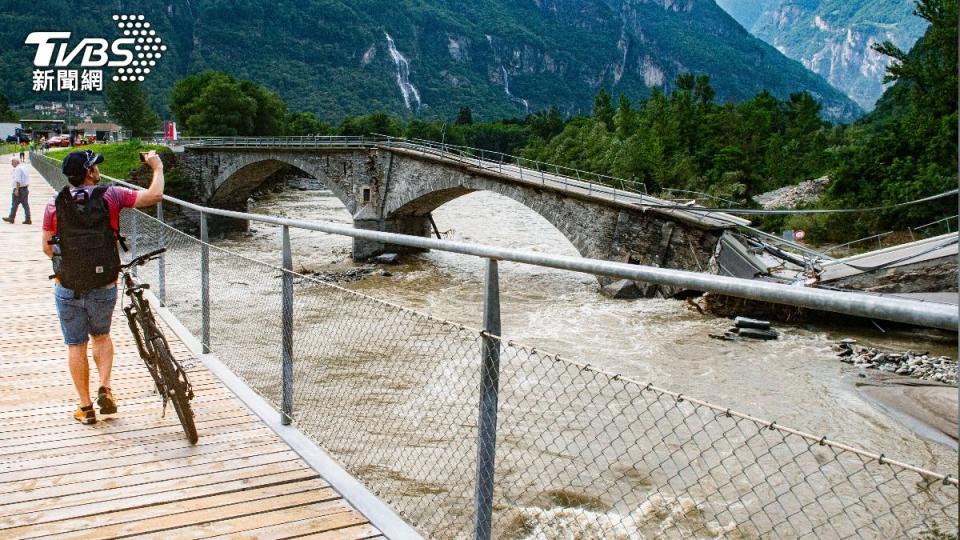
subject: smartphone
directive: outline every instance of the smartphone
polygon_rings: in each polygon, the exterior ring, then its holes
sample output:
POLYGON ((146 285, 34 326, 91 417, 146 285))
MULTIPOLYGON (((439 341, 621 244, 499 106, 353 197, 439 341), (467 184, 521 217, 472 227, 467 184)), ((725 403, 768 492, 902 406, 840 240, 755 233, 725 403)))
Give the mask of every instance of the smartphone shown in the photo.
POLYGON ((139 156, 140 162, 141 162, 145 163, 146 159, 147 156, 149 152, 145 152, 141 151, 140 153, 139 151, 139 156))

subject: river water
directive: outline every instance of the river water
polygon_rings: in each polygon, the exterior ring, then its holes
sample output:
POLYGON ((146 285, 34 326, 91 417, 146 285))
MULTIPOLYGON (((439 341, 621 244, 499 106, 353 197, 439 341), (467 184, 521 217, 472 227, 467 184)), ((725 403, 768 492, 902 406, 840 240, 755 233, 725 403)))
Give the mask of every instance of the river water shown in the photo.
MULTIPOLYGON (((862 380, 857 369, 840 362, 831 347, 842 338, 853 337, 868 345, 900 351, 909 349, 957 357, 956 343, 934 332, 882 333, 878 330, 779 324, 780 340, 763 342, 724 342, 709 337, 731 327, 731 321, 701 314, 684 302, 664 299, 616 300, 603 297, 593 276, 502 262, 500 272, 503 335, 530 345, 690 396, 879 453, 939 472, 957 472, 957 453, 948 440, 936 442, 919 437, 911 427, 891 418, 857 390, 862 380)), ((388 267, 390 277, 375 273, 342 285, 347 288, 475 328, 481 325, 483 260, 447 253, 433 252, 404 257, 400 265, 388 267)), ((517 203, 494 194, 479 192, 457 199, 436 210, 433 215, 443 238, 565 255, 578 255, 572 245, 544 219, 517 203)), ((250 212, 351 224, 350 215, 329 191, 287 189, 266 193, 250 206, 250 212)), ((309 231, 291 230, 295 270, 325 273, 351 270, 350 239, 309 231)), ((251 257, 276 262, 280 231, 276 227, 254 224, 251 232, 215 240, 217 245, 251 257)))

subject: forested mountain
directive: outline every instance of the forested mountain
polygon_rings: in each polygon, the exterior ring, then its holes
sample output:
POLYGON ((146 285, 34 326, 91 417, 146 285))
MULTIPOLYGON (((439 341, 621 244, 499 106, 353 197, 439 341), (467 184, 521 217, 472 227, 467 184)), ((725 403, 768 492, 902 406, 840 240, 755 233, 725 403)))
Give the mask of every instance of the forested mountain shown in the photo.
POLYGON ((566 114, 588 111, 599 88, 635 99, 648 96, 652 87, 669 92, 677 75, 686 72, 710 74, 719 100, 745 100, 764 89, 781 98, 806 90, 821 102, 826 118, 850 120, 862 112, 854 103, 823 80, 744 30, 712 0, 486 0, 470 2, 447 0, 213 0, 85 3, 81 10, 66 0, 49 0, 39 9, 24 9, 19 3, 0 10, 0 77, 5 83, 3 91, 13 104, 52 98, 30 91, 33 48, 22 45, 30 31, 71 30, 78 36, 117 36, 113 13, 143 13, 170 48, 145 82, 155 106, 164 113, 173 81, 210 68, 258 82, 280 94, 293 110, 312 111, 327 121, 378 110, 420 118, 451 117, 462 106, 470 106, 478 118, 521 116, 556 105, 566 114))
POLYGON ((890 41, 904 50, 909 49, 924 32, 928 22, 914 14, 914 0, 717 0, 718 4, 753 34, 825 78, 836 87, 844 91, 865 110, 870 110, 883 92, 882 78, 890 59, 872 50, 874 44, 890 41))

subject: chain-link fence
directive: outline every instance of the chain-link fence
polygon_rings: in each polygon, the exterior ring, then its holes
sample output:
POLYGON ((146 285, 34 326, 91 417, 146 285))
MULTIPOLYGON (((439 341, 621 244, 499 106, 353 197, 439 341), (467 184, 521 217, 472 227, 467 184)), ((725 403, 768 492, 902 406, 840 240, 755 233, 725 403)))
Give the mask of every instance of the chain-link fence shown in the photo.
MULTIPOLYGON (((285 275, 292 279, 293 423, 426 536, 437 538, 467 538, 475 536, 477 485, 489 481, 490 469, 478 474, 479 401, 492 390, 497 399, 495 470, 493 474, 492 536, 496 538, 567 539, 592 538, 955 538, 958 525, 958 486, 956 477, 941 475, 646 384, 355 292, 312 277, 282 270, 279 244, 276 261, 256 261, 211 244, 209 250, 209 346, 227 366, 279 410, 282 400, 282 282, 285 275), (497 366, 498 380, 481 379, 484 363, 497 366), (483 341, 492 344, 491 358, 482 358, 483 341)), ((201 256, 203 245, 197 238, 144 214, 126 214, 122 227, 141 253, 165 245, 163 291, 157 291, 161 273, 154 262, 139 271, 185 326, 197 336, 203 335, 201 256)), ((55 184, 56 168, 43 174, 55 184)), ((196 216, 182 215, 183 223, 196 222, 196 216)))

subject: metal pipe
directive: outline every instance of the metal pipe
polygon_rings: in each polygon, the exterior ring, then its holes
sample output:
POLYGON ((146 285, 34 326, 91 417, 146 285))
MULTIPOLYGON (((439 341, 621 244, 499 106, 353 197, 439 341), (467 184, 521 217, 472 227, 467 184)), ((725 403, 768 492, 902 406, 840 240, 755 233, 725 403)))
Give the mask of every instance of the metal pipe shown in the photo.
POLYGON ((202 349, 204 353, 210 353, 210 312, 209 289, 209 257, 207 212, 200 211, 201 251, 200 272, 201 282, 200 286, 201 292, 201 335, 202 349))
POLYGON ((289 226, 282 226, 282 286, 281 341, 282 375, 281 410, 281 424, 288 425, 292 422, 293 404, 293 290, 292 257, 289 226))
MULTIPOLYGON (((161 305, 165 305, 165 253, 161 253, 158 260, 158 284, 157 295, 161 305)), ((159 201, 156 208, 156 217, 160 224, 158 236, 158 249, 166 247, 166 229, 164 221, 163 204, 159 201)))
POLYGON ((486 259, 483 322, 483 334, 481 347, 480 396, 478 416, 478 434, 475 497, 475 540, 489 540, 491 536, 492 513, 495 472, 495 456, 498 403, 500 342, 496 339, 489 336, 502 336, 499 294, 498 264, 496 259, 486 259))
MULTIPOLYGON (((437 250, 611 277, 720 294, 736 297, 863 317, 956 331, 958 324, 958 312, 956 306, 859 293, 791 286, 769 282, 679 270, 621 263, 579 257, 559 256, 512 249, 353 228, 346 225, 322 222, 312 222, 203 207, 164 195, 165 200, 205 214, 299 228, 428 250, 437 250)), ((125 182, 117 182, 128 186, 136 187, 125 182)))
MULTIPOLYGON (((138 233, 138 211, 133 209, 130 213, 131 230, 130 239, 131 260, 137 257, 138 249, 137 241, 138 233)), ((138 275, 137 267, 135 267, 131 270, 134 276, 138 275)))

